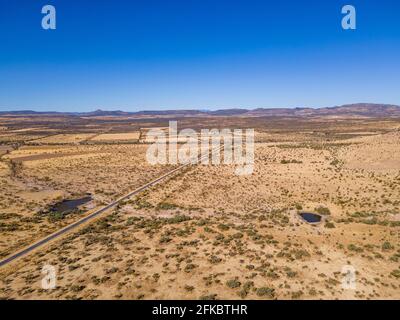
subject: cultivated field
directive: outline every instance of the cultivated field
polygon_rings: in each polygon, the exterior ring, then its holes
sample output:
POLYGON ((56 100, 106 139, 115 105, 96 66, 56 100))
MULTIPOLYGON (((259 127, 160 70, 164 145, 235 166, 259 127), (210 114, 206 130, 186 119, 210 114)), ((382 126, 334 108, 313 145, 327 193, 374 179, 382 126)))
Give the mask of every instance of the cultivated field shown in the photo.
MULTIPOLYGON (((22 299, 339 299, 400 299, 400 119, 314 117, 293 119, 274 117, 214 117, 206 118, 184 117, 177 119, 179 128, 254 128, 256 132, 254 173, 247 176, 235 175, 235 165, 191 165, 167 180, 121 203, 94 221, 25 257, 0 269, 0 297, 22 299), (53 265, 57 271, 57 287, 51 290, 42 289, 43 265, 53 265), (346 265, 354 268, 355 288, 349 289, 342 285, 346 265), (323 218, 319 224, 309 224, 300 217, 299 212, 317 213, 323 218)), ((145 157, 148 146, 143 139, 144 128, 168 126, 169 118, 71 118, 65 126, 65 120, 50 116, 44 121, 32 117, 0 119, 0 141, 4 141, 0 149, 0 257, 4 257, 72 222, 170 170, 170 165, 150 165, 145 157), (58 214, 48 209, 61 200, 82 198, 89 193, 93 199, 69 214, 58 214)))

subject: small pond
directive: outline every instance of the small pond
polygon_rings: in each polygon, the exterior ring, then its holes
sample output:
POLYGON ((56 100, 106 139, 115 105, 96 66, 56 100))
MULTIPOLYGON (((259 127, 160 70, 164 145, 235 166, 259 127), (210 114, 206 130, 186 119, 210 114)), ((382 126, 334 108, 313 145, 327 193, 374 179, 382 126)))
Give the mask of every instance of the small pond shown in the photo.
POLYGON ((55 213, 60 213, 64 214, 72 212, 76 210, 81 206, 93 200, 91 196, 85 196, 85 197, 77 199, 68 200, 64 200, 53 205, 49 210, 50 212, 55 213))
POLYGON ((306 221, 310 223, 316 223, 321 222, 322 217, 319 215, 314 213, 300 212, 299 215, 306 221))

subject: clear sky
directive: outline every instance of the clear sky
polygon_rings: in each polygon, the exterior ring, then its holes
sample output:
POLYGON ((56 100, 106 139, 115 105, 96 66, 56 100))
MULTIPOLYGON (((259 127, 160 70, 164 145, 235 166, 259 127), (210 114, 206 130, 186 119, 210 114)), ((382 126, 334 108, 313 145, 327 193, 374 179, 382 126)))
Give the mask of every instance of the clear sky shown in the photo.
POLYGON ((11 110, 91 111, 95 109, 136 111, 141 110, 194 108, 199 109, 278 107, 319 107, 358 102, 367 102, 400 104, 400 0, 323 0, 263 1, 187 0, 138 1, 116 0, 0 0, 0 111, 11 110), (341 29, 341 7, 346 4, 355 5, 357 12, 357 31, 341 29), (57 30, 43 30, 41 26, 41 7, 47 4, 55 5, 57 12, 57 30))

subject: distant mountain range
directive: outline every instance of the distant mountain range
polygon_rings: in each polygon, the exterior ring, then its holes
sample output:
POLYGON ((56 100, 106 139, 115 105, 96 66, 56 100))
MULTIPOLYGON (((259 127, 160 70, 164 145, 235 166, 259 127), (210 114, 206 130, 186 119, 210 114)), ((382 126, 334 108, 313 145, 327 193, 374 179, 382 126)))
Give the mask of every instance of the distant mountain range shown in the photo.
POLYGON ((321 116, 342 117, 400 117, 400 106, 384 104, 359 103, 332 107, 312 108, 303 107, 297 108, 268 108, 246 109, 224 109, 215 111, 199 110, 171 110, 128 112, 118 110, 116 111, 110 111, 98 110, 91 112, 37 112, 28 110, 24 111, 1 111, 0 115, 29 116, 41 115, 42 116, 67 116, 90 117, 152 117, 156 116, 161 117, 179 117, 202 116, 230 116, 253 117, 317 117, 321 116))

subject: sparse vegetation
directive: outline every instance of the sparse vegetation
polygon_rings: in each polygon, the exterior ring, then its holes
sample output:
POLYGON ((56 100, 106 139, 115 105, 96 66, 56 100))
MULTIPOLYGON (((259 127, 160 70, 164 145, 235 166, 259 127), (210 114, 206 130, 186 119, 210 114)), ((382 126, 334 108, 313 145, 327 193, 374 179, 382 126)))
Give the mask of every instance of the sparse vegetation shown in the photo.
MULTIPOLYGON (((399 132, 389 129, 399 125, 397 120, 356 119, 339 121, 316 119, 310 121, 283 119, 264 121, 254 118, 231 119, 210 117, 205 124, 202 119, 182 118, 182 127, 203 128, 216 121, 222 126, 256 127, 255 171, 250 176, 235 176, 232 166, 190 166, 164 181, 130 198, 125 199, 90 223, 35 253, 16 270, 2 275, 0 298, 53 299, 328 299, 367 298, 399 298, 400 280, 400 248, 398 244, 400 168, 394 160, 400 155, 399 132), (44 263, 57 267, 57 288, 48 291, 35 287, 42 277, 41 267, 44 263), (341 290, 342 265, 355 266, 357 279, 357 292, 341 290), (315 212, 323 216, 321 224, 303 224, 298 212, 315 212), (371 136, 362 132, 375 132, 371 136)), ((22 139, 22 135, 14 135, 21 145, 4 154, 0 163, 0 252, 3 257, 75 221, 95 208, 101 207, 158 177, 173 167, 168 165, 149 165, 145 160, 147 145, 143 144, 142 127, 164 125, 165 119, 156 119, 150 124, 140 119, 121 119, 116 117, 112 120, 78 119, 56 133, 51 123, 41 124, 39 140, 22 139), (48 211, 49 206, 65 199, 71 199, 90 192, 95 200, 78 210, 66 213, 48 211), (140 132, 135 143, 129 143, 122 138, 140 132), (22 166, 12 169, 10 160, 22 166)))

